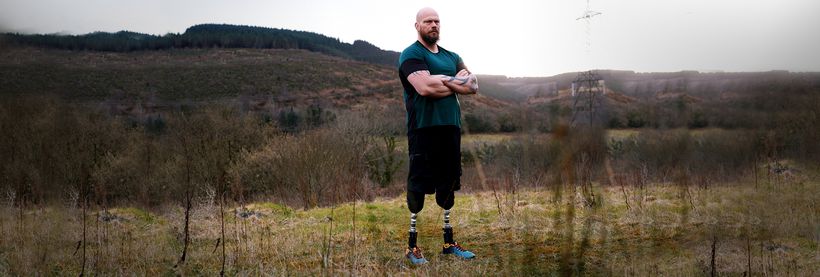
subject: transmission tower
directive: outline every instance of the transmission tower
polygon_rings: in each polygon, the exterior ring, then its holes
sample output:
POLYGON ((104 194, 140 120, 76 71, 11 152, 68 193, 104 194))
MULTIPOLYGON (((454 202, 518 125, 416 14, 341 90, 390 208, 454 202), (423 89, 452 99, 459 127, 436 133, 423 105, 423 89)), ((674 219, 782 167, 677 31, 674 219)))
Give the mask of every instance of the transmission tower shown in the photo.
POLYGON ((596 16, 603 14, 597 11, 590 10, 589 0, 586 0, 586 8, 584 12, 580 17, 576 18, 576 20, 585 20, 586 46, 586 51, 588 55, 591 51, 591 19, 596 16))
MULTIPOLYGON (((570 125, 575 125, 578 118, 579 122, 587 120, 590 126, 601 120, 600 112, 603 105, 603 96, 606 92, 605 81, 593 70, 580 72, 572 83, 573 111, 570 125)), ((576 20, 584 20, 586 33, 586 51, 588 60, 591 52, 591 19, 603 13, 591 10, 589 4, 589 0, 586 0, 587 5, 586 9, 581 17, 576 18, 576 20)))
POLYGON ((573 111, 570 125, 574 127, 577 123, 586 122, 591 126, 597 122, 602 123, 602 112, 604 103, 603 98, 606 93, 606 88, 604 79, 595 72, 591 71, 580 72, 572 83, 571 92, 573 99, 573 111))

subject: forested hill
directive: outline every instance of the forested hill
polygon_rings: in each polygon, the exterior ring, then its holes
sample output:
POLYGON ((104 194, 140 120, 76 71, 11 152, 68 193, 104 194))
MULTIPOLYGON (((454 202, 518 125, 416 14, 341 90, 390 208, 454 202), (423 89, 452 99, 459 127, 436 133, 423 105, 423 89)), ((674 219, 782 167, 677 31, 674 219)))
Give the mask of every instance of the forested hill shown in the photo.
POLYGON ((202 24, 190 27, 183 34, 175 34, 171 33, 161 36, 124 31, 114 33, 102 32, 97 32, 81 35, 40 34, 24 34, 10 33, 0 34, 0 40, 11 45, 30 46, 71 50, 80 50, 122 52, 179 48, 245 48, 268 49, 302 49, 365 62, 395 66, 399 56, 399 52, 383 50, 365 41, 358 40, 351 44, 342 42, 338 39, 311 32, 261 27, 220 24, 202 24))

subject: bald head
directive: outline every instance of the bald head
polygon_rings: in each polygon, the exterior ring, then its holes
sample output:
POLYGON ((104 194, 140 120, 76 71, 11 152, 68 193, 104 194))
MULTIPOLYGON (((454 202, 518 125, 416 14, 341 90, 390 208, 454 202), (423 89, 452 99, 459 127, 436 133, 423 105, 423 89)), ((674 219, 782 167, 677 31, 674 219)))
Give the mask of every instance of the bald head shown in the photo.
POLYGON ((438 15, 437 13, 433 8, 429 7, 424 7, 418 11, 416 17, 416 22, 420 24, 425 17, 434 16, 438 19, 438 15))
POLYGON ((439 17, 436 11, 428 6, 419 10, 416 17, 415 27, 418 33, 418 39, 427 47, 431 49, 437 49, 436 44, 439 38, 440 24, 439 17))

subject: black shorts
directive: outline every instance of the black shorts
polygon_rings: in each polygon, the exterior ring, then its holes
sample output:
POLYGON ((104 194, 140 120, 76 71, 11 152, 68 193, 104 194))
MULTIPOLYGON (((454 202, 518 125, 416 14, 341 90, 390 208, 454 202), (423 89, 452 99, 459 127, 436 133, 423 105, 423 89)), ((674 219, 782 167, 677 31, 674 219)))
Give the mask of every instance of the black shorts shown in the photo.
POLYGON ((461 163, 461 153, 460 144, 461 138, 460 129, 456 126, 434 126, 412 130, 408 133, 409 155, 410 161, 408 179, 408 191, 432 194, 437 191, 446 192, 460 190, 460 178, 462 174, 461 163))

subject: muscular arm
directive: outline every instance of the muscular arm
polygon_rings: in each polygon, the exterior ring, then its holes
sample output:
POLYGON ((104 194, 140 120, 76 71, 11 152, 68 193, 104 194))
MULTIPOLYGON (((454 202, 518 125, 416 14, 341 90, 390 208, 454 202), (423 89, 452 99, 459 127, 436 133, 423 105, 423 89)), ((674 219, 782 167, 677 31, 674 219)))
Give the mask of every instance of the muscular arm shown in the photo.
POLYGON ((436 99, 449 96, 454 93, 463 94, 475 94, 478 90, 478 85, 476 77, 468 71, 463 62, 459 62, 457 67, 460 71, 455 76, 437 75, 432 75, 427 68, 423 61, 415 59, 411 59, 404 62, 400 67, 400 74, 407 74, 406 81, 422 96, 436 99), (409 74, 401 72, 410 72, 409 74))
POLYGON ((464 68, 456 76, 438 75, 430 75, 429 71, 425 70, 416 71, 410 74, 407 79, 421 96, 435 98, 447 97, 453 93, 464 94, 475 94, 478 90, 478 85, 477 78, 464 68))
POLYGON ((441 98, 453 94, 453 92, 445 83, 443 79, 444 75, 431 75, 428 70, 419 70, 408 75, 407 80, 422 97, 441 98))
POLYGON ((478 91, 478 82, 476 76, 468 71, 467 69, 463 69, 455 76, 443 76, 441 77, 443 81, 444 85, 454 92, 460 94, 476 94, 478 91))

